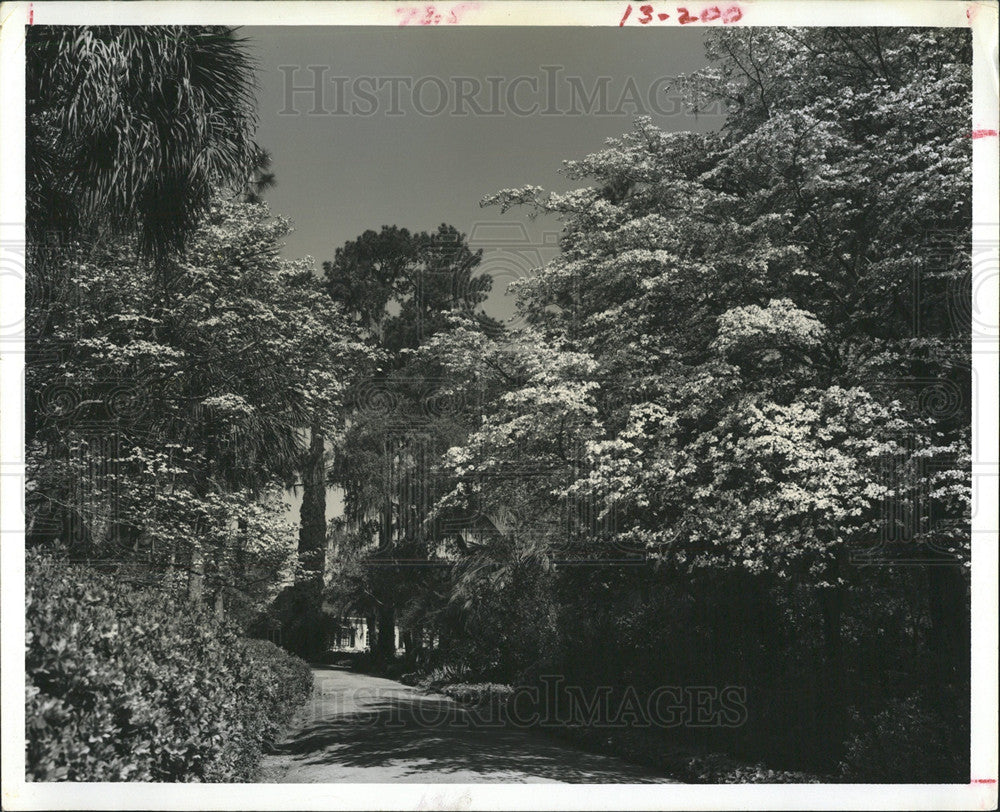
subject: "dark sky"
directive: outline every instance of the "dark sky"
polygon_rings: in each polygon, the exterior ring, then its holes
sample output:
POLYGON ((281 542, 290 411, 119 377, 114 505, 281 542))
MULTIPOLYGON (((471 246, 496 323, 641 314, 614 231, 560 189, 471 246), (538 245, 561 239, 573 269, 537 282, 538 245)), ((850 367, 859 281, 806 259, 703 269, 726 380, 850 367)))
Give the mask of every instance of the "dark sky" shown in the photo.
POLYGON ((630 87, 637 89, 644 108, 664 130, 707 129, 718 125, 718 118, 685 116, 663 85, 655 95, 662 115, 649 106, 649 93, 659 79, 692 72, 705 64, 700 31, 686 29, 406 27, 274 27, 244 29, 260 62, 260 143, 271 151, 278 186, 266 195, 273 212, 291 217, 296 231, 288 238, 286 256, 331 259, 335 248, 366 230, 393 223, 419 232, 448 221, 486 250, 483 268, 496 277, 489 310, 499 316, 511 311, 502 296, 508 281, 550 257, 558 223, 551 220, 528 222, 525 213, 479 207, 482 195, 528 183, 562 191, 574 185, 557 173, 563 159, 578 158, 603 147, 604 139, 628 131, 636 110, 629 97, 630 87), (325 66, 322 104, 330 113, 312 114, 314 95, 300 92, 289 105, 285 97, 286 74, 298 85, 313 84, 311 66, 325 66), (579 96, 573 113, 572 80, 589 95, 598 87, 605 76, 606 110, 586 112, 579 96), (570 112, 559 115, 518 115, 534 105, 570 112), (363 92, 378 98, 374 115, 344 114, 353 104, 362 112, 372 107, 363 92), (423 115, 413 108, 411 85, 419 87, 423 115), (388 115, 395 86, 402 115, 388 115), (554 97, 544 89, 553 78, 558 92, 554 97), (347 92, 338 97, 336 76, 347 92), (477 115, 476 106, 499 115, 477 115), (461 102, 459 85, 472 99, 461 102), (282 74, 279 65, 299 68, 282 74), (433 115, 444 101, 446 111, 433 115), (467 115, 452 115, 456 106, 467 115))

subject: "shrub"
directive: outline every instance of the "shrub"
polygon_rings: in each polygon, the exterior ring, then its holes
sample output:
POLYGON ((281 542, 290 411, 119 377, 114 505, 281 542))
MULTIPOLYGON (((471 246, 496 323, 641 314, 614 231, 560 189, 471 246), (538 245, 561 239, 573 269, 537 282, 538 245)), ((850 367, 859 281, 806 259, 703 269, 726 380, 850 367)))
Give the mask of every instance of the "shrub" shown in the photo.
POLYGON ((760 763, 743 762, 722 754, 668 753, 661 756, 660 763, 672 775, 685 782, 691 783, 732 784, 762 783, 773 784, 800 783, 822 783, 826 777, 806 772, 774 769, 760 763))
POLYGON ((313 686, 313 673, 306 662, 268 641, 252 639, 240 640, 245 657, 239 662, 242 672, 238 674, 238 680, 243 686, 249 702, 257 705, 266 711, 258 717, 262 723, 256 738, 264 744, 273 743, 285 725, 289 722, 294 711, 310 694, 313 686))
POLYGON ((426 688, 439 688, 446 685, 455 683, 468 681, 469 671, 461 665, 455 665, 446 663, 432 669, 419 683, 426 688))
POLYGON ((505 707, 516 691, 511 685, 492 683, 455 683, 439 687, 439 691, 460 703, 467 706, 488 706, 505 707))
POLYGON ((126 781, 230 781, 251 779, 256 771, 262 748, 309 693, 312 677, 305 664, 265 642, 245 640, 207 614, 152 589, 139 589, 44 554, 29 551, 26 562, 26 760, 28 780, 126 781))
POLYGON ((853 717, 855 732, 848 741, 840 768, 844 780, 875 783, 892 782, 966 783, 969 779, 968 727, 961 725, 949 725, 936 713, 927 708, 927 703, 919 696, 911 696, 904 699, 891 699, 883 711, 867 719, 854 712, 853 717))

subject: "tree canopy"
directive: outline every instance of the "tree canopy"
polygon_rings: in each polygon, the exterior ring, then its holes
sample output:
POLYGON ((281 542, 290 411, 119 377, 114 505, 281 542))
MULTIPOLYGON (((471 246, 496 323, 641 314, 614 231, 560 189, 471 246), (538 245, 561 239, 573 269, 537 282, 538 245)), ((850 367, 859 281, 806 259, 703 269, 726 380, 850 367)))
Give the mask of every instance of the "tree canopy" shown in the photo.
POLYGON ((256 123, 254 66, 246 42, 226 27, 136 26, 31 26, 27 29, 26 152, 29 231, 34 242, 68 231, 118 233, 136 228, 143 253, 160 255, 180 247, 220 187, 244 188, 259 151, 253 140, 256 123))

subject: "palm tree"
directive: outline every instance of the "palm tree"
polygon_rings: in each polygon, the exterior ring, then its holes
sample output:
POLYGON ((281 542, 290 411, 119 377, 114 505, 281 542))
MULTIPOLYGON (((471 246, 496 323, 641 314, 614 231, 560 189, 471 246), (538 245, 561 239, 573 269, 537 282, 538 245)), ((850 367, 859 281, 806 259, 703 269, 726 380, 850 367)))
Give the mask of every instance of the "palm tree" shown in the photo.
POLYGON ((243 40, 224 27, 74 27, 32 26, 27 31, 27 197, 29 240, 52 236, 99 236, 103 233, 137 232, 146 255, 160 256, 180 248, 214 191, 223 185, 243 190, 260 153, 252 138, 256 125, 254 65, 243 40))

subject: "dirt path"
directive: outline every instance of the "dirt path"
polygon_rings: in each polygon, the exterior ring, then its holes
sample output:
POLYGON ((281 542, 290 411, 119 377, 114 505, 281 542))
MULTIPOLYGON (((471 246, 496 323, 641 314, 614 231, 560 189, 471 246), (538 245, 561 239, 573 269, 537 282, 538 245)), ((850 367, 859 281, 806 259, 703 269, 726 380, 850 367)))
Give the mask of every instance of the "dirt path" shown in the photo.
POLYGON ((261 781, 293 783, 375 782, 454 783, 493 782, 520 783, 537 782, 582 783, 669 783, 673 781, 609 756, 594 755, 546 739, 527 730, 474 723, 468 712, 448 697, 427 693, 391 680, 351 672, 335 667, 314 667, 316 682, 313 700, 300 710, 290 733, 276 748, 276 753, 265 758, 261 781))

